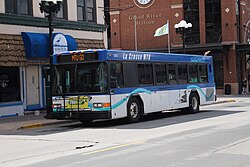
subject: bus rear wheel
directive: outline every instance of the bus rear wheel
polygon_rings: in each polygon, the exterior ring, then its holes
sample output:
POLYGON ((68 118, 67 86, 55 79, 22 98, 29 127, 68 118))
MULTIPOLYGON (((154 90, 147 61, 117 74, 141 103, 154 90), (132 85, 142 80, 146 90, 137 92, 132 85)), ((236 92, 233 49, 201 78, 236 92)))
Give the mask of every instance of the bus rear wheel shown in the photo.
POLYGON ((199 98, 197 94, 197 93, 192 92, 189 97, 189 106, 186 108, 181 109, 182 112, 184 113, 193 114, 199 112, 199 103, 200 105, 199 100, 199 98))
POLYGON ((132 98, 128 101, 127 108, 127 118, 128 122, 132 123, 136 122, 140 121, 139 120, 142 116, 142 108, 140 103, 138 99, 136 98, 132 98))
POLYGON ((199 98, 197 94, 198 93, 191 93, 190 97, 189 98, 189 102, 188 113, 195 113, 199 112, 199 98))

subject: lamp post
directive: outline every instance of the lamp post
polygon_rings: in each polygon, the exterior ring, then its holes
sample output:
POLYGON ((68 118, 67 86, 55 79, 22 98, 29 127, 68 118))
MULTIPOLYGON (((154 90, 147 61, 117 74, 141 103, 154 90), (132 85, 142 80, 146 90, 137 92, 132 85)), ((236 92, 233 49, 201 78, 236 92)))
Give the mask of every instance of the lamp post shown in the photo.
POLYGON ((244 29, 243 29, 245 32, 244 37, 244 41, 245 43, 245 38, 246 40, 246 41, 249 45, 250 43, 250 27, 248 27, 248 26, 250 22, 249 20, 247 25, 243 25, 244 29), (247 37, 247 39, 246 38, 247 37))
POLYGON ((48 18, 49 37, 49 51, 50 69, 50 76, 49 80, 50 86, 50 91, 49 100, 46 101, 50 103, 48 104, 47 105, 47 117, 49 118, 52 111, 52 80, 53 72, 52 68, 53 58, 53 49, 52 40, 53 26, 52 22, 53 18, 55 15, 56 12, 57 14, 59 10, 60 11, 61 4, 63 0, 40 0, 39 6, 40 4, 40 10, 42 14, 43 12, 46 14, 48 14, 44 16, 48 18))
POLYGON ((179 23, 174 25, 174 27, 176 31, 176 33, 181 35, 182 40, 183 44, 183 53, 185 53, 185 44, 186 40, 185 39, 187 34, 191 32, 192 24, 193 23, 188 23, 184 20, 181 20, 179 23))

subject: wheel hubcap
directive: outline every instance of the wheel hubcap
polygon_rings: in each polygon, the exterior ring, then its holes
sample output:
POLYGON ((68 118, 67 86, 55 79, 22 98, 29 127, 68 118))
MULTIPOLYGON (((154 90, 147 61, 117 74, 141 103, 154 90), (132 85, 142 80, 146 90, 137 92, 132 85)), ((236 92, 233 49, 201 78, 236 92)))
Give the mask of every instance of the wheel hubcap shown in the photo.
POLYGON ((139 109, 138 104, 134 102, 130 105, 130 114, 132 118, 136 118, 137 117, 139 112, 138 113, 139 109))
POLYGON ((195 111, 197 109, 198 105, 198 101, 194 96, 192 99, 192 107, 195 111))

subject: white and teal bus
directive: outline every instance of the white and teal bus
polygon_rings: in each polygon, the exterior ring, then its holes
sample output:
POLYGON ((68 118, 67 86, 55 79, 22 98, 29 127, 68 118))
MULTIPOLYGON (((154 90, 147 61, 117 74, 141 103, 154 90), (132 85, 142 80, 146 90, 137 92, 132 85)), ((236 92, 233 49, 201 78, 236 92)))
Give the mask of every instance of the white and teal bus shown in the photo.
POLYGON ((137 122, 143 115, 155 112, 179 109, 183 112, 190 113, 195 113, 199 111, 199 106, 205 104, 209 104, 216 100, 216 92, 214 79, 213 62, 212 57, 207 56, 167 53, 143 52, 97 49, 99 50, 84 50, 65 52, 53 55, 53 69, 52 106, 53 112, 51 112, 49 117, 53 119, 76 119, 82 122, 87 122, 98 119, 110 119, 127 118, 129 122, 137 122))

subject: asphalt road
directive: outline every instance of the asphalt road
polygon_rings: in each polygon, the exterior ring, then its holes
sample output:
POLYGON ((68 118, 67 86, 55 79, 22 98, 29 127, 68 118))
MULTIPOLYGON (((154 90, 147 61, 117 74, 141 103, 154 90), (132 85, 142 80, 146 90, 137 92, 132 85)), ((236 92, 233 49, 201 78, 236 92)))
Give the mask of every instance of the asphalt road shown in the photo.
POLYGON ((62 167, 109 167, 113 166, 126 167, 136 166, 149 167, 155 166, 160 167, 225 167, 250 167, 250 100, 246 99, 233 103, 228 103, 202 107, 202 112, 195 114, 183 115, 179 112, 149 115, 145 117, 143 121, 135 124, 127 124, 122 120, 96 122, 90 125, 82 125, 78 122, 62 125, 58 125, 40 128, 13 131, 5 135, 0 135, 0 146, 2 151, 0 151, 0 166, 11 166, 62 167))

